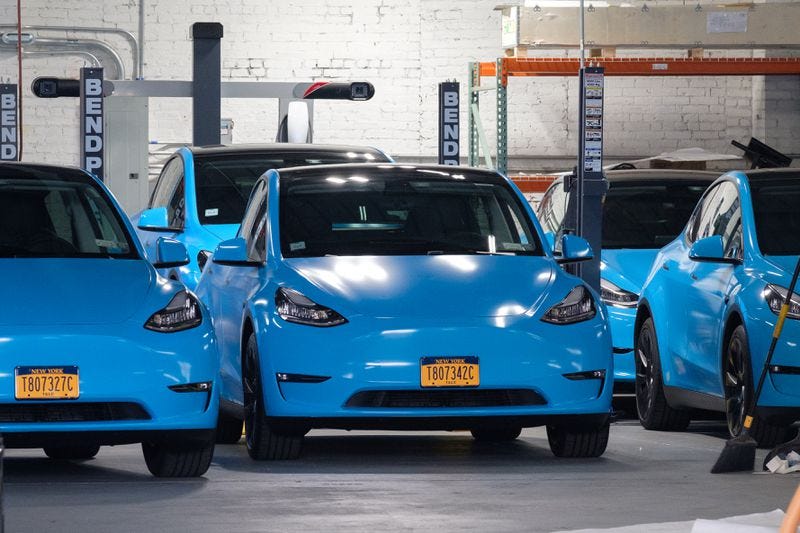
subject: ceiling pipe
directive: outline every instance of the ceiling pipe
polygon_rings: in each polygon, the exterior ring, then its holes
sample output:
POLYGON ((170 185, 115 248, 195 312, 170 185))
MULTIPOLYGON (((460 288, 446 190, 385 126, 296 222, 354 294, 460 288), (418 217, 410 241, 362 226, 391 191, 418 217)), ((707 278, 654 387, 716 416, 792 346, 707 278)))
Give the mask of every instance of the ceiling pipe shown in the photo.
POLYGON ((87 51, 69 50, 49 50, 45 51, 23 51, 23 57, 41 57, 64 56, 83 56, 94 67, 102 67, 102 63, 97 56, 87 51))
MULTIPOLYGON (((133 78, 141 77, 141 70, 140 53, 141 49, 140 44, 136 37, 130 32, 118 28, 96 27, 81 27, 59 26, 33 25, 24 25, 21 29, 22 32, 31 30, 40 31, 54 31, 73 32, 92 33, 116 35, 125 39, 129 44, 131 51, 133 70, 133 78)), ((72 42, 82 40, 101 43, 118 59, 121 65, 122 61, 118 53, 109 45, 101 41, 89 39, 76 39, 66 38, 65 40, 72 42)), ((17 29, 16 25, 4 24, 0 24, 0 30, 5 29, 12 29, 16 32, 17 29)), ((43 39, 40 37, 36 37, 37 42, 43 39)), ((120 70, 124 72, 124 67, 120 70)))
POLYGON ((144 79, 144 46, 145 24, 145 0, 139 0, 138 40, 137 57, 137 66, 135 76, 136 79, 144 79))
MULTIPOLYGON (((77 55, 84 55, 86 48, 98 50, 104 54, 111 58, 114 71, 114 76, 108 75, 108 79, 125 79, 126 74, 124 64, 119 54, 110 46, 106 43, 102 41, 91 39, 57 39, 37 37, 35 41, 31 44, 25 47, 30 51, 40 51, 44 52, 53 51, 59 52, 59 55, 69 55, 61 52, 73 52, 77 55)), ((0 48, 10 48, 13 46, 4 44, 0 37, 0 48)), ((104 66, 101 61, 99 66, 104 66)))

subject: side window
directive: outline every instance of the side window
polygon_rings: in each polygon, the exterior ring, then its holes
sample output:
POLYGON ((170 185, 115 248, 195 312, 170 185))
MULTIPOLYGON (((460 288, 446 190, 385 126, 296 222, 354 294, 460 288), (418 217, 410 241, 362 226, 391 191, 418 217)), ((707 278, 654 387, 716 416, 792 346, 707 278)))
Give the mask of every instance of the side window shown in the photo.
POLYGON ((545 232, 551 232, 557 236, 562 229, 567 207, 568 197, 563 188, 563 180, 557 180, 551 186, 545 194, 539 206, 538 213, 539 220, 545 232))
POLYGON ((248 253, 248 259, 254 261, 263 261, 265 258, 265 230, 266 194, 266 181, 260 179, 254 186, 238 235, 245 239, 248 253))
POLYGON ((687 233, 687 239, 690 244, 701 238, 708 236, 715 211, 715 200, 721 186, 715 186, 714 188, 707 191, 695 209, 689 222, 689 230, 687 233))
POLYGON ((185 216, 185 203, 183 161, 179 155, 169 160, 163 169, 159 178, 151 199, 150 208, 161 207, 166 207, 170 227, 181 228, 184 226, 185 216))
POLYGON ((741 214, 740 201, 737 188, 733 183, 727 182, 720 185, 717 204, 718 205, 713 223, 713 231, 712 235, 721 235, 726 257, 737 257, 741 250, 741 214))

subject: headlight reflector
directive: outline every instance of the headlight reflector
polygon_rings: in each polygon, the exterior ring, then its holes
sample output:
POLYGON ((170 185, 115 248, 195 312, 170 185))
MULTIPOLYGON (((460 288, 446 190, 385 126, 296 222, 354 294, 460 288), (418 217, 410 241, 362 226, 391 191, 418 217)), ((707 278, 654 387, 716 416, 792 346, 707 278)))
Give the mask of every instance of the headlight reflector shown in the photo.
POLYGON ((168 333, 190 329, 199 325, 202 321, 202 314, 199 303, 195 297, 189 291, 184 290, 175 294, 166 307, 155 313, 148 319, 144 326, 147 329, 155 331, 168 333))
POLYGON ((596 310, 593 298, 590 292, 584 286, 580 285, 571 290, 569 294, 560 302, 549 309, 542 318, 542 321, 555 324, 562 325, 570 324, 588 320, 592 318, 596 315, 596 310))
POLYGON ((284 320, 295 323, 320 327, 329 327, 343 324, 348 321, 337 312, 314 302, 299 292, 291 289, 281 287, 276 291, 275 304, 278 315, 284 320))
MULTIPOLYGON (((778 316, 784 300, 788 292, 788 289, 772 284, 768 284, 763 293, 765 300, 772 311, 778 316)), ((800 296, 795 292, 790 299, 788 317, 794 319, 800 319, 800 296)))
POLYGON ((605 279, 601 279, 601 299, 608 305, 619 307, 631 308, 636 306, 638 302, 638 295, 632 292, 622 289, 615 284, 605 279))

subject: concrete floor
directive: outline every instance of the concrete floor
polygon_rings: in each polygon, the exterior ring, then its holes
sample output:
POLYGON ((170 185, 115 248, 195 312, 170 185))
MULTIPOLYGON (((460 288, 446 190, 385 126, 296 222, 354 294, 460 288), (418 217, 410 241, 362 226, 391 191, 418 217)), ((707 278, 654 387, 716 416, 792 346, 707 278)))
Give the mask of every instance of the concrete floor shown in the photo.
POLYGON ((46 459, 40 450, 8 450, 5 463, 5 499, 6 531, 18 533, 47 531, 124 532, 157 531, 227 532, 298 531, 552 531, 731 516, 785 508, 800 479, 796 474, 783 476, 746 473, 715 475, 708 474, 725 441, 720 423, 694 423, 687 433, 644 432, 636 421, 627 420, 614 424, 607 453, 598 460, 558 460, 551 455, 543 428, 529 429, 513 444, 476 444, 467 433, 388 433, 316 431, 308 436, 303 457, 298 461, 257 463, 250 460, 243 445, 218 446, 211 469, 203 479, 161 480, 148 475, 138 445, 102 449, 96 459, 81 463, 59 463, 46 459))

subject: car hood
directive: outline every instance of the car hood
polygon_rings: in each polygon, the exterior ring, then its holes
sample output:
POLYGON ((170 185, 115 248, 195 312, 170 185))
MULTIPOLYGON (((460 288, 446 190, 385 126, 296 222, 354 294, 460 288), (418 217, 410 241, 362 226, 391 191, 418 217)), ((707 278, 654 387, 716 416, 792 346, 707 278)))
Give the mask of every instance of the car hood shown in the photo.
POLYGON ((537 308, 545 296, 556 275, 556 268, 552 259, 536 256, 433 255, 429 256, 390 256, 332 257, 290 259, 283 261, 287 271, 283 277, 287 286, 304 293, 319 304, 330 307, 346 316, 359 314, 374 317, 407 317, 430 318, 491 317, 520 315, 537 308))
POLYGON ((601 276, 625 290, 640 294, 655 259, 658 253, 659 249, 606 249, 601 252, 601 276))
MULTIPOLYGON (((794 270, 797 264, 798 256, 783 256, 771 255, 762 257, 763 264, 756 266, 757 271, 762 273, 763 279, 770 283, 775 283, 784 287, 788 287, 794 270)), ((800 289, 795 289, 795 293, 800 292, 800 289)))
POLYGON ((202 227, 221 241, 232 239, 235 237, 241 224, 207 224, 202 227))
POLYGON ((124 321, 141 307, 156 279, 154 270, 144 260, 87 259, 79 258, 61 259, 28 258, 22 259, 0 259, 0 279, 5 280, 4 303, 0 308, 0 326, 113 324, 124 321))

